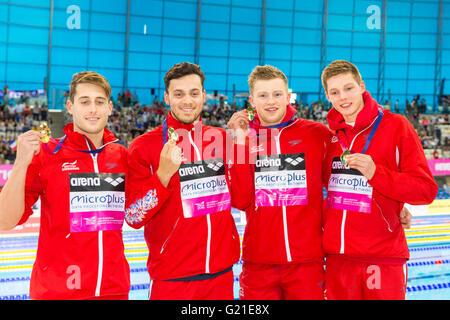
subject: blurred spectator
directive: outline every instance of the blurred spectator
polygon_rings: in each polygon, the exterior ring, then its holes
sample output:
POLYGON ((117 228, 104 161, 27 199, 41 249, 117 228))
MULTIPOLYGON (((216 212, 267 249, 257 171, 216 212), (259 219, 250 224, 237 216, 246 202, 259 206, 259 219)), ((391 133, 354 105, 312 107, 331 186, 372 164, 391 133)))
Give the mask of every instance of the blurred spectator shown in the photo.
POLYGON ((407 117, 411 116, 412 112, 412 108, 410 103, 409 103, 408 99, 406 99, 405 108, 405 112, 407 117))
POLYGON ((16 113, 16 106, 12 104, 9 104, 8 108, 8 112, 10 117, 14 117, 16 113))
POLYGON ((9 90, 7 85, 5 85, 2 91, 3 95, 3 102, 4 100, 3 104, 4 106, 8 105, 9 101, 9 90))
POLYGON ((33 117, 33 120, 38 121, 40 120, 40 115, 41 111, 39 106, 39 102, 37 101, 36 101, 33 107, 32 113, 33 117))
POLYGON ((433 159, 439 159, 439 152, 436 147, 433 152, 433 159))
POLYGON ((426 132, 428 133, 428 126, 429 122, 427 118, 425 117, 423 117, 422 120, 422 124, 426 132))
POLYGON ((418 109, 419 113, 425 113, 426 111, 426 101, 423 97, 418 104, 418 109))
POLYGON ((435 130, 435 134, 438 141, 438 146, 441 146, 441 138, 442 132, 440 128, 438 127, 436 127, 435 130))
POLYGON ((124 101, 125 107, 129 107, 131 104, 131 95, 132 97, 130 90, 129 92, 128 88, 124 95, 124 101))
POLYGON ((29 103, 26 103, 24 107, 24 108, 23 112, 25 116, 27 116, 31 114, 31 105, 30 107, 29 103))
POLYGON ((41 113, 41 121, 47 121, 48 108, 45 102, 41 105, 40 111, 41 113))
POLYGON ((133 95, 131 95, 131 105, 133 106, 138 103, 139 103, 138 98, 136 91, 135 92, 134 90, 133 95))

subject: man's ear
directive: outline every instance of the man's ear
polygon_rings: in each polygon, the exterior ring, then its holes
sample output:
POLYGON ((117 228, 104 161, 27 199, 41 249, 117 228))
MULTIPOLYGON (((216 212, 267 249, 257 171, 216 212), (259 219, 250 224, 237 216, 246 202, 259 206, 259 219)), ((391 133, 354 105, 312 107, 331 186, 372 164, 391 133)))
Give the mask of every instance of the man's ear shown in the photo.
POLYGON ((253 100, 253 96, 251 95, 249 95, 249 102, 252 106, 253 107, 254 107, 253 100))
POLYGON ((72 114, 72 109, 73 105, 71 100, 69 98, 66 103, 66 107, 70 115, 71 114, 72 116, 73 112, 72 114))
POLYGON ((164 94, 164 100, 167 105, 170 106, 169 99, 169 97, 167 91, 165 91, 164 94))
POLYGON ((111 100, 109 102, 109 109, 108 116, 110 116, 112 112, 113 106, 113 104, 111 100))
POLYGON ((364 81, 361 81, 360 86, 360 87, 362 91, 362 93, 364 93, 366 88, 365 85, 364 81))

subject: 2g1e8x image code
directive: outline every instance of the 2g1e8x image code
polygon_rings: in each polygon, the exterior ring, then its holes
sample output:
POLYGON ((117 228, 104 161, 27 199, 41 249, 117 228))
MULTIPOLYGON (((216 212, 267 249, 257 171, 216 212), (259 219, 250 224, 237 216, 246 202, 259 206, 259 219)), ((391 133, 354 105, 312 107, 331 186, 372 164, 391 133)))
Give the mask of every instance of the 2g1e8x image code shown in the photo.
POLYGON ((225 313, 231 315, 269 315, 269 305, 249 304, 250 305, 242 304, 236 304, 232 305, 227 305, 225 309, 225 313))

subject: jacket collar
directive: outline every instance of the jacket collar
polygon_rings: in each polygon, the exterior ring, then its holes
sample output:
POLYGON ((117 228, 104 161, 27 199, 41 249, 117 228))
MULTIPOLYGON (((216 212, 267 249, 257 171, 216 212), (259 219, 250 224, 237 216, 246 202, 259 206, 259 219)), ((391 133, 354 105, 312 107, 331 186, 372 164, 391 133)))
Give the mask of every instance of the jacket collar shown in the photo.
POLYGON ((200 126, 201 128, 202 124, 202 117, 200 116, 198 120, 194 126, 194 123, 190 124, 185 124, 179 121, 173 116, 171 111, 168 112, 166 119, 168 128, 169 127, 171 127, 175 129, 184 129, 188 131, 191 131, 194 127, 196 128, 200 126))
MULTIPOLYGON (((74 129, 73 123, 68 123, 63 129, 63 131, 67 137, 67 140, 74 144, 75 145, 80 149, 85 150, 83 149, 88 149, 86 144, 86 140, 88 141, 90 145, 94 147, 94 145, 90 139, 86 136, 78 132, 75 132, 74 129)), ((104 128, 103 137, 103 145, 105 145, 109 143, 118 141, 118 140, 108 129, 104 128)))
POLYGON ((363 92, 363 98, 364 106, 362 110, 358 113, 354 126, 347 125, 342 115, 333 108, 329 111, 327 115, 327 119, 330 129, 334 131, 343 130, 347 130, 350 132, 358 132, 368 127, 379 114, 378 110, 383 107, 378 105, 377 100, 373 99, 368 91, 363 92))
MULTIPOLYGON (((287 107, 286 113, 283 119, 280 124, 281 126, 276 128, 281 129, 287 126, 288 125, 295 119, 295 115, 297 111, 293 106, 287 104, 286 109, 287 107)), ((256 131, 261 130, 259 129, 272 128, 270 127, 271 126, 267 127, 262 126, 258 115, 256 111, 255 113, 255 117, 252 123, 253 127, 256 131)))

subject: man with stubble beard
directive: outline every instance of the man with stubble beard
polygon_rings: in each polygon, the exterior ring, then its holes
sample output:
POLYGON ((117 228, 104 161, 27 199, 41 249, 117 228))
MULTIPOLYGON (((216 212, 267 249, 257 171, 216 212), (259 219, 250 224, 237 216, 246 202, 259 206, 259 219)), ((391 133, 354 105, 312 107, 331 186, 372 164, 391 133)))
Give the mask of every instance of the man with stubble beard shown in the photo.
POLYGON ((191 63, 184 62, 173 66, 165 75, 165 90, 164 99, 170 110, 162 126, 144 134, 133 141, 129 149, 129 178, 126 189, 126 222, 135 229, 144 227, 145 237, 149 249, 148 268, 151 280, 149 299, 233 299, 233 277, 232 266, 240 259, 240 241, 231 212, 231 206, 240 209, 247 207, 250 196, 247 190, 237 190, 239 186, 250 183, 250 172, 247 166, 229 163, 230 158, 226 151, 226 143, 229 138, 223 129, 202 125, 201 113, 206 97, 203 85, 205 77, 199 66, 191 63))

